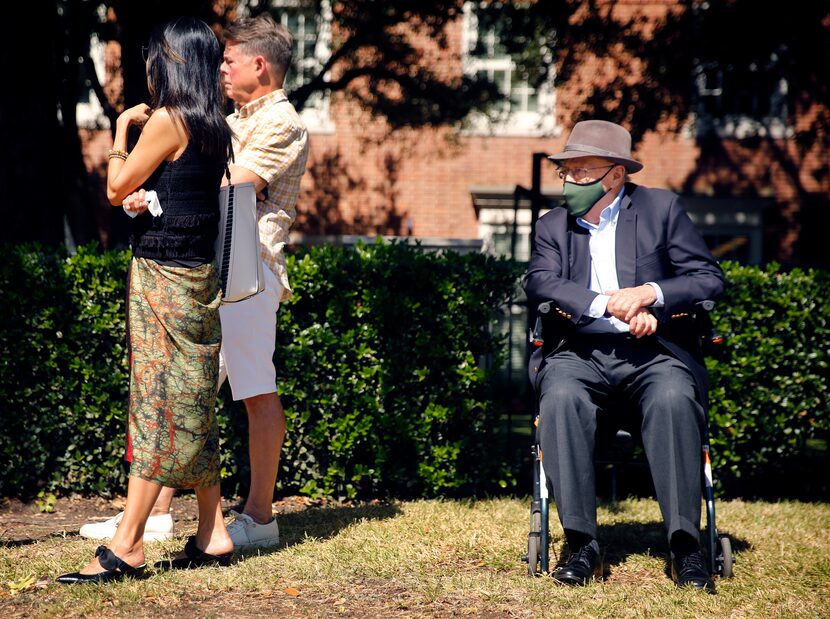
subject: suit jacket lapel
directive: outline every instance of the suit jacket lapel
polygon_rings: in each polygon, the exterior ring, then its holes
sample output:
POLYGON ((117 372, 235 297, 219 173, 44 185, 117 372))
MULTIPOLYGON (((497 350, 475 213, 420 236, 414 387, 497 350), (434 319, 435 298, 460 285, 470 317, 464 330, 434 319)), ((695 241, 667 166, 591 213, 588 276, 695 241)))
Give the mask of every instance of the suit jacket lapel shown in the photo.
POLYGON ((616 267, 620 289, 635 286, 636 264, 636 211, 631 206, 631 201, 627 190, 622 201, 621 208, 618 218, 615 239, 615 251, 616 267))

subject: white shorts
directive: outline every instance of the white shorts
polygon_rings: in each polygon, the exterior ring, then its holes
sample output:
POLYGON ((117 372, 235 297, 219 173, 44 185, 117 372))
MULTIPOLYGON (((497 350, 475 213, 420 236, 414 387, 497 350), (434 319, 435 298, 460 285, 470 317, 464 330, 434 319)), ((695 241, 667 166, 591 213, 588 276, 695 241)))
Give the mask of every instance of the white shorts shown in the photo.
POLYGON ((283 290, 282 286, 271 269, 263 263, 265 289, 251 298, 234 303, 222 304, 219 309, 222 333, 218 388, 222 385, 226 377, 230 380, 233 400, 238 401, 258 395, 276 392, 276 374, 273 360, 277 320, 276 316, 283 290))

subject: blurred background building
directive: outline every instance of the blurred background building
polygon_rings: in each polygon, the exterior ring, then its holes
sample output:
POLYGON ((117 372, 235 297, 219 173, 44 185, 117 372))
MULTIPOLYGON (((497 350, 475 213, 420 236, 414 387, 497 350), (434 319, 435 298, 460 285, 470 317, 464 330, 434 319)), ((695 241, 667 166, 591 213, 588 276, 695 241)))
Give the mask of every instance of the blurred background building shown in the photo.
MULTIPOLYGON (((414 237, 431 246, 482 249, 527 260, 533 200, 541 212, 557 204, 562 189, 550 163, 534 154, 559 151, 573 123, 586 117, 605 118, 629 126, 635 138, 635 156, 646 165, 633 181, 682 193, 691 215, 718 257, 749 263, 776 260, 795 265, 826 265, 829 260, 818 233, 828 222, 829 194, 827 85, 814 87, 827 66, 829 17, 817 5, 812 14, 773 19, 757 1, 685 2, 662 0, 632 0, 573 2, 457 2, 456 13, 425 8, 421 15, 403 6, 393 20, 375 20, 376 3, 288 0, 209 3, 219 34, 224 20, 268 10, 295 35, 295 62, 286 86, 291 94, 303 89, 298 103, 311 134, 312 155, 300 202, 294 238, 295 243, 348 242, 358 237, 378 235, 414 237), (753 28, 758 44, 733 46, 728 39, 743 28, 753 28), (387 38, 373 40, 360 30, 361 16, 348 13, 363 11, 367 27, 386 32, 387 38), (392 45, 407 45, 406 53, 389 52, 392 45), (423 25, 430 16, 440 21, 437 28, 423 25), (825 44, 805 51, 810 39, 825 44), (469 86, 486 82, 490 91, 469 86), (395 97, 411 106, 394 107, 395 97), (458 103, 466 96, 479 100, 458 103)), ((82 74, 76 113, 87 172, 102 179, 110 137, 106 108, 119 111, 125 100, 124 79, 138 80, 120 60, 128 54, 134 67, 138 52, 127 48, 128 2, 96 5, 101 28, 90 35, 88 55, 100 86, 97 90, 82 74)), ((106 208, 95 218, 105 244, 124 243, 120 214, 106 208)))

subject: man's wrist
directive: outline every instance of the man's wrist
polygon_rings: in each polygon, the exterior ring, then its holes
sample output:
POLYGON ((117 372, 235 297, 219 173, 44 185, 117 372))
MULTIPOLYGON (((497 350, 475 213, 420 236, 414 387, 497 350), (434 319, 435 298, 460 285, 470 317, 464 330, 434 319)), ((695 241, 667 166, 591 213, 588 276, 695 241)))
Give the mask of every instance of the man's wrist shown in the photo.
POLYGON ((598 294, 594 299, 588 309, 586 315, 591 318, 599 318, 608 315, 607 308, 609 297, 608 295, 598 294))
POLYGON ((654 300, 649 303, 647 307, 663 307, 665 303, 662 291, 658 284, 654 282, 647 282, 643 285, 649 287, 654 296, 654 300))

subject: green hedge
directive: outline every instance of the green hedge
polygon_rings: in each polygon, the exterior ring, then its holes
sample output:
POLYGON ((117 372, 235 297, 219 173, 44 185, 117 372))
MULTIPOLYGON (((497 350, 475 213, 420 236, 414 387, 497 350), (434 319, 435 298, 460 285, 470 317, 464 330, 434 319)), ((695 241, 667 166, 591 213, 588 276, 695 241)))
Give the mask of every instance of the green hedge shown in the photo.
POLYGON ((517 264, 479 254, 427 253, 403 244, 378 244, 347 250, 331 247, 317 247, 290 265, 295 298, 281 318, 275 361, 290 418, 281 481, 311 494, 319 492, 350 496, 449 494, 502 485, 511 477, 499 444, 499 415, 495 409, 492 376, 481 361, 490 358, 497 367, 506 351, 505 341, 491 332, 497 309, 504 308, 520 271, 517 264))
POLYGON ((0 407, 0 495, 28 495, 45 485, 45 490, 64 489, 103 493, 114 487, 123 487, 124 478, 120 458, 124 448, 125 410, 128 386, 124 316, 125 283, 128 254, 121 252, 101 253, 85 247, 70 259, 55 250, 26 246, 0 248, 0 407))
POLYGON ((711 387, 710 400, 710 430, 718 478, 729 494, 767 494, 770 489, 786 496, 804 489, 806 482, 823 484, 819 491, 827 492, 827 438, 830 427, 830 401, 827 391, 830 362, 830 272, 795 269, 785 273, 777 263, 761 268, 727 263, 725 267, 728 284, 725 297, 717 306, 713 316, 715 324, 727 341, 721 356, 707 359, 711 387))
MULTIPOLYGON (((359 496, 432 496, 492 490, 511 482, 511 471, 504 460, 490 368, 498 367, 505 343, 490 327, 513 290, 520 270, 515 263, 478 254, 430 253, 404 244, 379 244, 351 249, 318 247, 288 259, 296 297, 280 309, 276 364, 289 427, 279 481, 282 491, 349 498, 359 496)), ((5 309, 0 328, 0 401, 6 410, 0 419, 0 494, 30 495, 39 490, 105 493, 124 490, 124 424, 128 386, 123 315, 128 254, 83 247, 74 257, 36 246, 0 248, 0 302, 5 309)), ((231 401, 227 384, 220 393, 219 420, 223 435, 223 489, 228 492, 243 490, 248 478, 246 420, 243 405, 231 401)))
MULTIPOLYGON (((494 335, 493 320, 513 290, 521 268, 514 263, 477 254, 433 253, 401 244, 380 244, 349 249, 317 246, 288 259, 296 295, 280 309, 275 361, 289 428, 281 465, 279 491, 341 497, 459 495, 505 488, 528 490, 514 479, 518 464, 504 446, 494 375, 504 353, 504 339, 494 335)), ((73 256, 34 246, 0 246, 0 495, 31 496, 40 491, 106 494, 125 490, 124 427, 128 384, 123 313, 128 252, 83 247, 73 256)), ((826 272, 726 265, 729 287, 713 318, 729 341, 720 359, 707 359, 711 384, 711 434, 718 479, 730 495, 771 492, 771 481, 793 485, 797 480, 777 476, 823 445, 830 427, 830 404, 826 396, 830 340, 830 278, 826 272)), ((218 403, 223 440, 223 491, 244 492, 248 477, 246 414, 241 403, 234 403, 225 384, 218 403)))

